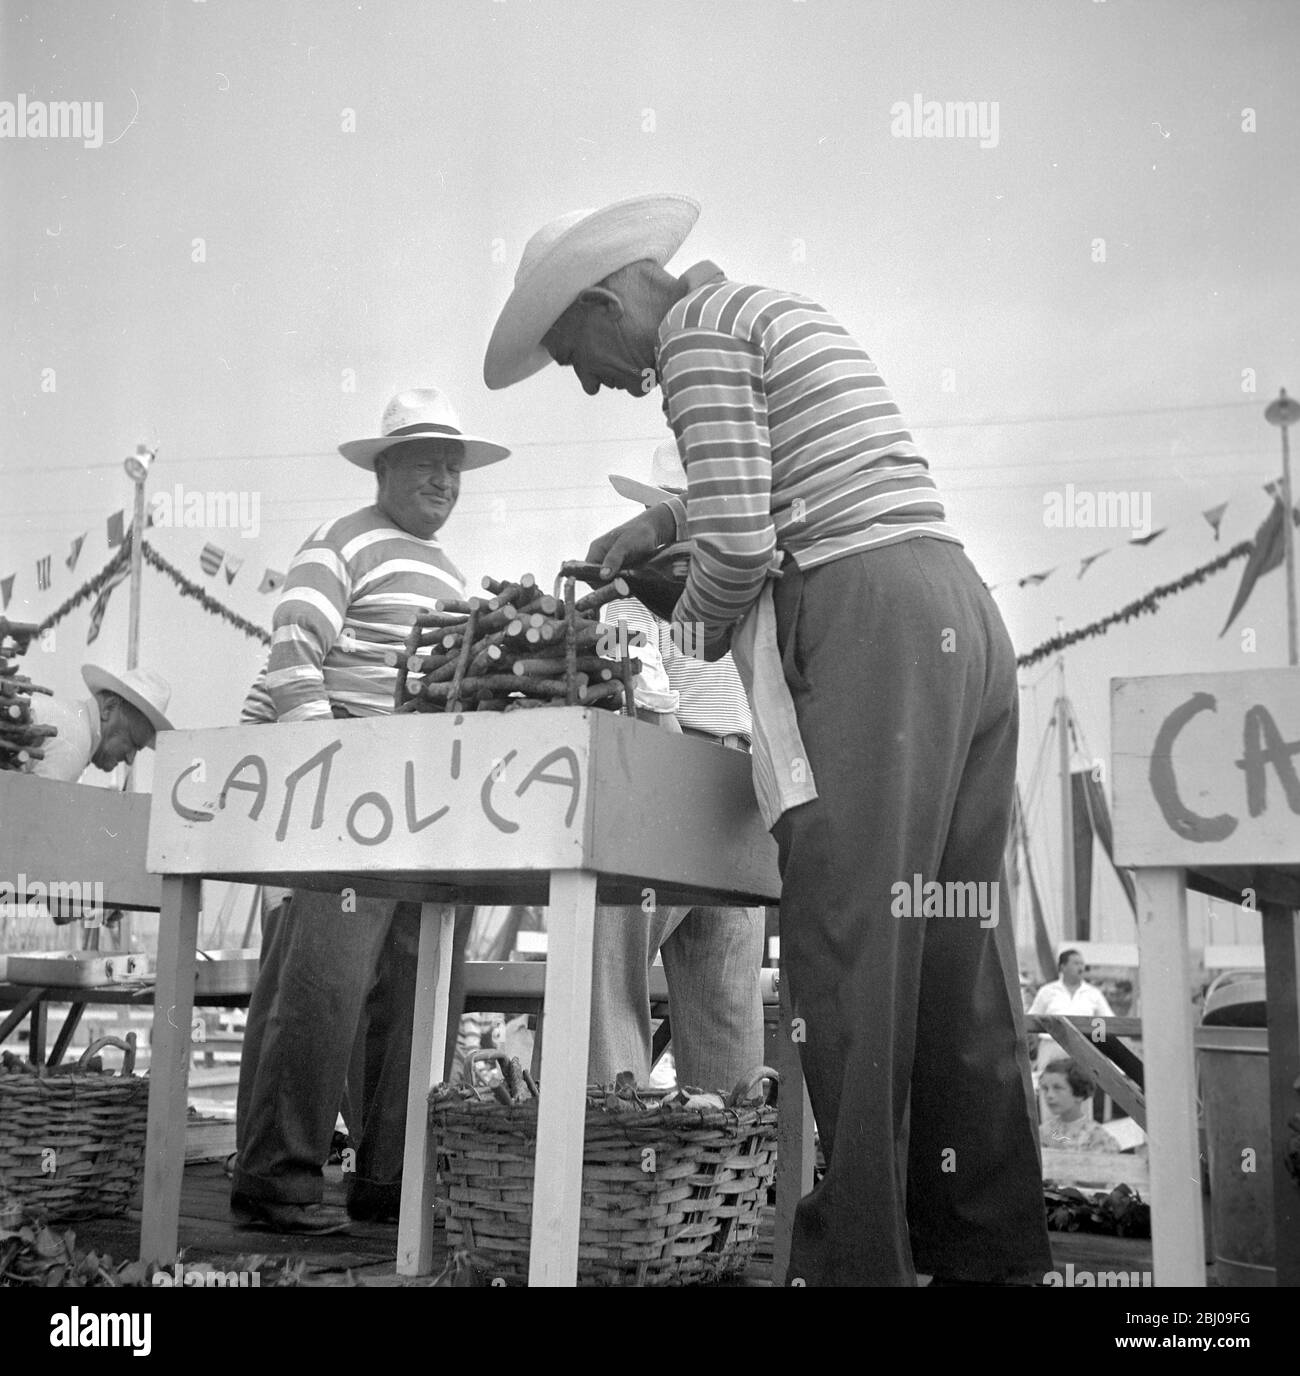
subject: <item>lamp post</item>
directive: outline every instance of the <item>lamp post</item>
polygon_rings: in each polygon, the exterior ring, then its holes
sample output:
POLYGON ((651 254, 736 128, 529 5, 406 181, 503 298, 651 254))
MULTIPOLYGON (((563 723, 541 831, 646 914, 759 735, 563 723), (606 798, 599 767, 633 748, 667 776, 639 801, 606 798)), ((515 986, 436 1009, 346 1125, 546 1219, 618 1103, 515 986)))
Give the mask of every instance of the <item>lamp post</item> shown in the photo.
MULTIPOLYGON (((134 498, 130 563, 130 596, 127 662, 128 671, 138 667, 139 623, 142 574, 142 552, 145 511, 145 485, 157 452, 140 443, 135 452, 124 460, 123 468, 134 484, 134 498)), ((131 950, 133 943, 132 917, 129 913, 121 915, 117 939, 119 950, 131 950)), ((122 791, 133 791, 134 765, 127 765, 122 791)))
POLYGON ((1283 531, 1287 593, 1288 661, 1291 666, 1300 665, 1300 651, 1297 640, 1297 621, 1293 500, 1290 466, 1288 427, 1300 419, 1300 403, 1289 397, 1283 387, 1278 398, 1266 408, 1265 417, 1269 423, 1281 429, 1283 469, 1282 477, 1283 531))
POLYGON ((142 546, 144 529, 145 489, 149 471, 157 454, 142 444, 137 446, 136 453, 124 459, 124 468, 134 485, 134 503, 130 568, 130 601, 127 664, 128 669, 138 668, 139 620, 142 573, 142 546))

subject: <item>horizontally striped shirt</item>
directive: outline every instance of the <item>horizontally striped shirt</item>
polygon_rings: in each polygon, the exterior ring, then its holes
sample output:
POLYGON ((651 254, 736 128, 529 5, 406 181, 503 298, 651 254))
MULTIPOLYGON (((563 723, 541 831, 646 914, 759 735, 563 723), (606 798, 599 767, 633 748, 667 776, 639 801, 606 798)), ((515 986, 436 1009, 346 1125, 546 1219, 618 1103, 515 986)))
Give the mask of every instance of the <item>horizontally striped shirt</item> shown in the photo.
POLYGON ((239 719, 240 724, 262 724, 273 723, 278 720, 274 703, 266 684, 268 666, 264 666, 258 677, 251 686, 242 706, 239 719))
POLYGON ((946 520, 936 485, 888 390, 868 355, 820 305, 791 293, 728 281, 714 263, 701 263, 683 275, 690 292, 673 306, 659 326, 657 366, 668 421, 677 436, 688 478, 687 499, 671 498, 681 537, 692 541, 691 569, 673 621, 703 624, 705 651, 716 651, 755 600, 777 549, 802 569, 917 536, 961 542, 946 520))
POLYGON ((400 530, 373 505, 324 524, 305 542, 292 561, 273 617, 273 639, 266 685, 280 721, 330 718, 332 702, 361 717, 392 712, 398 668, 384 663, 384 652, 401 649, 419 610, 431 610, 435 599, 465 597, 464 581, 435 538, 422 539, 400 530))
POLYGON ((735 734, 749 739, 751 735, 751 711, 741 680, 730 654, 712 663, 683 652, 689 645, 679 648, 678 637, 669 623, 657 617, 636 598, 616 599, 602 608, 603 617, 612 623, 625 619, 630 632, 643 631, 649 644, 657 648, 667 674, 669 685, 678 695, 678 705, 675 713, 679 726, 720 736, 735 734))

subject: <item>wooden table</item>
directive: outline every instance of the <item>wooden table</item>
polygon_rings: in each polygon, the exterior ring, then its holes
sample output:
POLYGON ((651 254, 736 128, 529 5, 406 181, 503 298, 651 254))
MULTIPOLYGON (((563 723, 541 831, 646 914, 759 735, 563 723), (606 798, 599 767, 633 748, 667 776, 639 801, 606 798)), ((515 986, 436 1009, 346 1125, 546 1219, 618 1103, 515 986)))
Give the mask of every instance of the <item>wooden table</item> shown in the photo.
POLYGON ((1269 1035, 1270 1129, 1277 1285, 1300 1286, 1300 1180, 1286 1169, 1296 1131, 1288 1125, 1300 1111, 1300 1002, 1297 996, 1300 936, 1300 668, 1112 680, 1112 751, 1116 863, 1137 869, 1138 928, 1155 1283, 1162 1286, 1204 1286, 1205 1276, 1186 890, 1192 888, 1260 912, 1262 919, 1269 1035))
MULTIPOLYGON (((595 903, 774 904, 779 894, 775 847, 756 810, 747 755, 607 712, 566 708, 507 714, 417 715, 164 733, 158 739, 147 865, 163 876, 152 1078, 141 1256, 169 1264, 176 1252, 199 886, 202 877, 321 890, 354 890, 422 903, 416 998, 431 1015, 415 1019, 397 1265, 402 1275, 426 1274, 432 1258, 434 1160, 429 1148, 427 1098, 445 1044, 453 904, 547 904, 546 1016, 536 1170, 529 1283, 562 1287, 576 1281, 595 903)), ((811 1133, 786 1164, 804 1189, 811 1169, 811 1133)), ((787 1085, 787 1103, 803 1098, 802 1082, 787 1085)), ((786 1187, 789 1208, 802 1189, 786 1187)))

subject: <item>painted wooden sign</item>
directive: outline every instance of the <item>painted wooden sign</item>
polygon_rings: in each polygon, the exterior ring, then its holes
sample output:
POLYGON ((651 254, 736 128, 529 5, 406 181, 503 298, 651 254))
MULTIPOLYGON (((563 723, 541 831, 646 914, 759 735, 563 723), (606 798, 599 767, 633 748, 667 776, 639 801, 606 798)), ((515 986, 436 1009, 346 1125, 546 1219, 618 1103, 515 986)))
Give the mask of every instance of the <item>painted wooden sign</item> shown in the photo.
POLYGON ((1178 866, 1300 863, 1300 668, 1112 680, 1112 761, 1116 861, 1123 866, 1178 866))
POLYGON ((757 811, 746 754, 609 713, 575 707, 509 714, 419 715, 169 732, 158 735, 147 862, 153 872, 255 878, 291 883, 317 875, 328 888, 338 876, 369 874, 409 882, 414 875, 493 886, 500 875, 582 868, 632 883, 635 900, 648 901, 641 880, 670 892, 739 896, 750 902, 772 902, 780 893, 776 848, 757 811))
POLYGON ((272 874, 295 871, 554 869, 580 865, 589 799, 589 732, 584 711, 438 717, 411 715, 161 733, 158 737, 147 866, 155 872, 272 874))

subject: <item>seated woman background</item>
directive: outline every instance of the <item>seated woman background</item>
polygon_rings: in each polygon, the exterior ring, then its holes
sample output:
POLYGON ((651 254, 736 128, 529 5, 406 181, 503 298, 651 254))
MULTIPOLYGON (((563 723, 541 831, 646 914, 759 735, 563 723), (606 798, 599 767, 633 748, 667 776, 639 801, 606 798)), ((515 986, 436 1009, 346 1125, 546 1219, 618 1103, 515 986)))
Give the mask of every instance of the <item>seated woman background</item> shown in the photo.
POLYGON ((1040 1126, 1040 1141, 1045 1146, 1066 1150, 1118 1152, 1121 1148, 1115 1139, 1091 1118, 1086 1111, 1094 1086, 1087 1074, 1070 1058, 1056 1058, 1048 1063, 1040 1076, 1039 1085, 1049 1116, 1040 1126))

